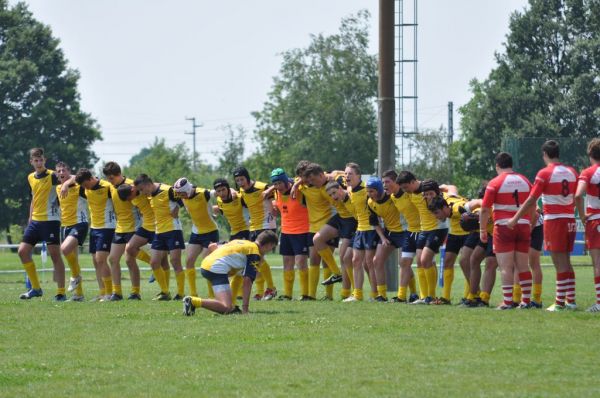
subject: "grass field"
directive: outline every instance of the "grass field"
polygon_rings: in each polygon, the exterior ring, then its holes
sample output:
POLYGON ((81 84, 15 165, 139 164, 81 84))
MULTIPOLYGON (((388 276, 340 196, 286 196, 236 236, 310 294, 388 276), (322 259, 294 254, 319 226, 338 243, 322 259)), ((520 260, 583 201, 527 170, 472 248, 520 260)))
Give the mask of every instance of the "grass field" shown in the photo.
MULTIPOLYGON (((429 397, 562 396, 592 397, 600 394, 597 378, 600 356, 597 349, 600 332, 600 316, 581 311, 593 303, 592 268, 582 266, 576 268, 579 311, 554 314, 538 310, 500 312, 487 309, 463 309, 456 306, 418 307, 400 304, 321 302, 252 302, 250 316, 219 316, 200 310, 192 317, 182 317, 180 302, 153 302, 148 299, 157 291, 156 285, 142 281, 142 302, 92 303, 53 303, 54 290, 50 273, 41 273, 45 295, 42 300, 20 301, 17 296, 24 291, 23 273, 0 275, 0 397, 100 396, 105 397, 144 396, 407 396, 429 397)), ((545 268, 544 299, 547 305, 552 301, 554 277, 553 268, 545 268)), ((16 254, 0 254, 0 270, 20 269, 16 254)), ((96 295, 94 273, 85 273, 84 287, 87 298, 96 295)), ((462 292, 462 280, 456 272, 454 302, 458 301, 462 292)), ((281 272, 274 271, 275 282, 281 288, 281 272)), ((82 266, 91 267, 89 256, 82 256, 82 266)), ((497 286, 492 301, 500 301, 497 286)), ((126 281, 122 284, 127 292, 130 283, 126 281)), ((278 266, 277 258, 273 257, 271 263, 278 266)))

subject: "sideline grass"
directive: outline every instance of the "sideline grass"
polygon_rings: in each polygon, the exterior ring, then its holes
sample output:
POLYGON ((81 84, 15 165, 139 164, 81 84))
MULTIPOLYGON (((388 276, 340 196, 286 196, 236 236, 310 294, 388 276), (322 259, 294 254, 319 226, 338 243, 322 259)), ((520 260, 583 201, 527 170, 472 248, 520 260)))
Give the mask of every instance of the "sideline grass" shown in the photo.
MULTIPOLYGON (((23 302, 16 297, 24 290, 22 274, 0 274, 0 396, 175 396, 398 396, 417 395, 421 397, 458 396, 598 396, 600 389, 596 381, 598 366, 597 337, 600 333, 600 316, 580 311, 556 314, 538 310, 501 312, 488 309, 462 309, 455 306, 429 307, 374 303, 306 302, 252 302, 250 316, 220 316, 199 310, 193 318, 181 316, 181 303, 149 301, 157 288, 145 280, 142 285, 143 302, 95 303, 54 303, 50 300, 54 293, 50 273, 43 273, 42 278, 45 295, 42 300, 23 302)), ((580 307, 585 308, 593 302, 592 268, 577 267, 577 288, 580 307)), ((554 274, 545 267, 544 302, 551 303, 554 274)), ((85 273, 86 297, 95 295, 93 273, 85 273)), ((457 272, 453 299, 457 302, 462 292, 462 281, 457 272)), ((3 270, 14 260, 15 254, 0 255, 3 270)), ((281 288, 281 273, 275 270, 274 277, 281 288)), ((492 302, 500 301, 497 286, 492 302)), ((205 292, 205 284, 199 280, 199 285, 205 292)), ((83 256, 84 267, 90 257, 83 256)), ((124 292, 130 284, 124 281, 124 292)))

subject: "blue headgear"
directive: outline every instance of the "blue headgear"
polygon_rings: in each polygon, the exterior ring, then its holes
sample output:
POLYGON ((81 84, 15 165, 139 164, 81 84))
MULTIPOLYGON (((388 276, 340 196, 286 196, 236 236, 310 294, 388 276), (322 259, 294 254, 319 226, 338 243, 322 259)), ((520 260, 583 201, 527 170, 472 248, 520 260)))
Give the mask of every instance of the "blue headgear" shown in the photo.
POLYGON ((285 172, 282 168, 275 168, 271 173, 270 179, 272 183, 274 183, 278 181, 285 182, 285 183, 289 182, 289 178, 285 172))
POLYGON ((368 181, 367 179, 366 187, 369 188, 377 190, 380 195, 383 194, 384 190, 383 184, 381 179, 377 177, 369 177, 368 181))

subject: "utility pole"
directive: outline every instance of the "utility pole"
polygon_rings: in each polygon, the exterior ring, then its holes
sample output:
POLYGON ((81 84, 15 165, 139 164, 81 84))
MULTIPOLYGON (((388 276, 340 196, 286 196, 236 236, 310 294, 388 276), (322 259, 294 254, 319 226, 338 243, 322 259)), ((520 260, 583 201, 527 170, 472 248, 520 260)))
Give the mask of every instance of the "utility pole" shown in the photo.
POLYGON ((186 131, 185 134, 194 136, 193 137, 193 157, 192 162, 194 172, 196 169, 196 161, 197 157, 196 148, 196 128, 202 127, 203 125, 202 123, 196 124, 196 118, 194 117, 190 118, 186 117, 185 120, 190 121, 192 121, 192 132, 190 132, 186 131))
MULTIPOLYGON (((447 140, 448 148, 449 150, 453 142, 453 132, 454 134, 453 125, 453 102, 449 100, 448 105, 448 133, 447 140)), ((452 166, 450 159, 448 159, 449 170, 450 178, 452 178, 453 171, 452 166)))

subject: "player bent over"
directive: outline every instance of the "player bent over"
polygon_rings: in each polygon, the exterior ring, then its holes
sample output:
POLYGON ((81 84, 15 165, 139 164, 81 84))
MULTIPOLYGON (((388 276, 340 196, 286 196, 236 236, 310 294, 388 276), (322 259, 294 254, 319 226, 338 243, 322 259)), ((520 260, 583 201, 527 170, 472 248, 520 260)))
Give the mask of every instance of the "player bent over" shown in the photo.
POLYGON ((229 282, 229 276, 239 275, 243 276, 243 296, 242 313, 248 313, 251 289, 263 256, 274 248, 278 243, 277 235, 272 231, 268 230, 260 233, 253 242, 242 240, 234 240, 218 248, 202 261, 201 270, 202 276, 211 282, 216 299, 202 299, 198 297, 186 296, 183 301, 183 314, 189 316, 195 314, 195 309, 201 307, 218 313, 225 314, 239 312, 239 308, 233 306, 232 293, 229 282))

